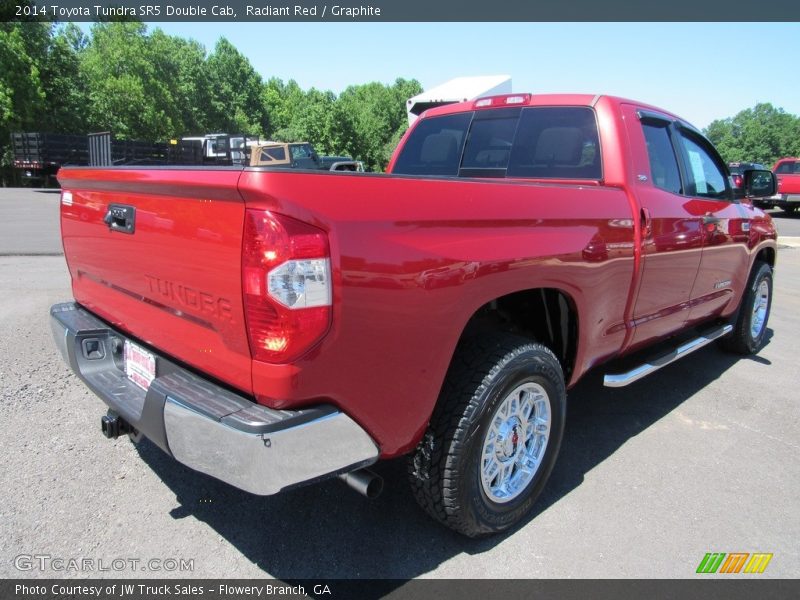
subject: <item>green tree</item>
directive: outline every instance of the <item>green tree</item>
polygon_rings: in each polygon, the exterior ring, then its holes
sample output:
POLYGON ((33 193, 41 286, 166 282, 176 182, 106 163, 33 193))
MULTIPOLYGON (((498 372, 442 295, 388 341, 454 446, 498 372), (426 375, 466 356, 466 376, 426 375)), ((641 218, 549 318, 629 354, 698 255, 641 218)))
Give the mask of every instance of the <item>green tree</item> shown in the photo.
POLYGON ((30 21, 28 22, 0 22, 0 176, 3 186, 14 180, 14 174, 10 167, 13 160, 10 141, 10 134, 15 131, 22 131, 38 124, 47 115, 46 94, 42 79, 41 66, 46 60, 52 26, 48 23, 30 21))
POLYGON ((80 67, 80 54, 85 48, 88 42, 80 29, 70 22, 64 27, 57 30, 50 40, 46 57, 40 67, 42 86, 45 97, 45 107, 38 124, 37 128, 48 131, 70 133, 85 133, 88 125, 86 109, 88 98, 85 82, 80 67))
POLYGON ((347 121, 353 134, 347 145, 347 150, 356 157, 366 162, 369 167, 375 170, 383 170, 388 162, 392 150, 391 143, 400 137, 407 127, 407 116, 404 103, 409 97, 421 92, 421 85, 414 80, 398 79, 391 87, 377 82, 348 87, 339 98, 341 113, 347 121))
POLYGON ((248 60, 227 40, 221 37, 210 56, 198 42, 168 35, 158 28, 150 33, 144 23, 109 21, 95 23, 87 37, 73 24, 58 26, 43 22, 0 23, 0 150, 9 164, 8 142, 10 132, 17 130, 85 133, 109 129, 119 138, 161 140, 184 135, 218 131, 264 135, 277 139, 310 141, 325 154, 349 154, 367 163, 371 169, 382 170, 406 127, 405 100, 422 89, 417 81, 400 79, 390 86, 378 83, 351 86, 338 98, 332 92, 313 89, 304 92, 294 79, 286 82, 274 77, 264 82, 248 60))
POLYGON ((345 148, 344 139, 346 135, 346 121, 342 117, 340 108, 335 95, 329 91, 322 91, 312 88, 299 99, 290 98, 292 106, 289 125, 276 131, 276 137, 288 141, 311 141, 318 152, 326 154, 342 154, 345 148))
POLYGON ((294 79, 284 83, 281 79, 273 77, 265 83, 262 92, 262 102, 268 115, 269 128, 264 132, 268 137, 288 141, 295 141, 288 138, 295 135, 291 130, 293 118, 304 104, 305 94, 294 79))
POLYGON ((174 99, 169 92, 169 85, 163 78, 165 74, 163 61, 154 55, 145 25, 140 23, 105 22, 95 24, 91 31, 91 41, 82 55, 81 70, 87 86, 89 99, 88 108, 90 125, 97 130, 109 130, 121 138, 161 139, 173 136, 175 110, 174 99))
POLYGON ((51 26, 45 23, 27 22, 25 23, 0 23, 0 144, 7 144, 11 132, 37 122, 44 112, 46 95, 42 84, 40 65, 46 56, 51 26))
POLYGON ((149 39, 151 60, 157 76, 164 85, 161 98, 170 103, 162 108, 171 122, 171 131, 167 132, 169 137, 174 137, 205 132, 212 128, 210 109, 212 102, 212 85, 204 47, 196 41, 168 35, 159 29, 155 29, 149 39))
POLYGON ((263 84, 262 80, 251 64, 224 36, 217 43, 213 52, 207 59, 209 80, 211 87, 210 115, 212 128, 229 133, 244 133, 256 135, 262 135, 269 130, 269 122, 266 108, 262 98, 263 84))
POLYGON ((800 118, 768 103, 759 103, 755 107, 741 111, 733 117, 713 121, 704 131, 709 140, 716 146, 725 161, 746 161, 759 162, 770 166, 780 157, 797 155, 800 151, 800 118))

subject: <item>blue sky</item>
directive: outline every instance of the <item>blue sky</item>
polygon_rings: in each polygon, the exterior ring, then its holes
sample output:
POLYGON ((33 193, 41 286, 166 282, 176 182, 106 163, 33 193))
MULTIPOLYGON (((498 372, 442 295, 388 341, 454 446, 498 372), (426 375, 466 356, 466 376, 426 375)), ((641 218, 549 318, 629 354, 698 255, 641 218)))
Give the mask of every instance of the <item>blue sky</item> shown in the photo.
POLYGON ((347 85, 376 81, 391 83, 396 77, 417 78, 426 89, 457 76, 505 74, 512 76, 514 91, 539 93, 562 92, 604 93, 629 97, 668 109, 700 127, 766 101, 800 115, 800 78, 778 65, 785 60, 792 64, 800 29, 797 23, 337 23, 151 23, 170 34, 197 39, 210 52, 219 37, 224 35, 247 57, 262 76, 296 80, 303 88, 313 87, 341 92, 347 85))

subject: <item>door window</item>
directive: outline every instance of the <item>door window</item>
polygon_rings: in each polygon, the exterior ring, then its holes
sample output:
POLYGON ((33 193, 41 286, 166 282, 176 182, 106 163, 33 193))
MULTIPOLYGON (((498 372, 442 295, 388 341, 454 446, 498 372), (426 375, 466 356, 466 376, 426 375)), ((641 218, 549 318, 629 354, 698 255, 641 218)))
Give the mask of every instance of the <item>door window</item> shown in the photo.
POLYGON ((723 169, 715 158, 700 140, 692 139, 688 133, 679 132, 679 139, 685 155, 688 179, 687 184, 687 195, 719 199, 729 199, 729 192, 726 176, 723 169))
POLYGON ((661 125, 647 123, 643 123, 643 130, 645 137, 653 184, 659 188, 677 194, 683 193, 678 164, 666 124, 661 125))

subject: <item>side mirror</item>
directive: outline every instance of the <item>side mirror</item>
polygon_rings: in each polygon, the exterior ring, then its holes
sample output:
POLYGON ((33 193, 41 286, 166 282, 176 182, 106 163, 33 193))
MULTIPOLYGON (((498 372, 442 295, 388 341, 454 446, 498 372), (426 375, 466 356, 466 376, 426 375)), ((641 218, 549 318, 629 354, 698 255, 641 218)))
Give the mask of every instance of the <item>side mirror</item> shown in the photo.
POLYGON ((749 169, 744 171, 744 188, 745 196, 749 198, 761 198, 774 196, 777 190, 777 181, 775 176, 771 171, 749 169))

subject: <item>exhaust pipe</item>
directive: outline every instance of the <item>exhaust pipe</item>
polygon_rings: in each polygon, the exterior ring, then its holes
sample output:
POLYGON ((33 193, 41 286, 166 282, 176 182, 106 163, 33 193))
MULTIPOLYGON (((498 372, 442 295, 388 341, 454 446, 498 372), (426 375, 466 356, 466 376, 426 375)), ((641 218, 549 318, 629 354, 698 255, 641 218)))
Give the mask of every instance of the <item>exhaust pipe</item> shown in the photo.
POLYGON ((360 469, 358 470, 341 474, 338 477, 346 483, 351 488, 369 499, 375 499, 380 495, 383 489, 383 478, 368 469, 360 469))

